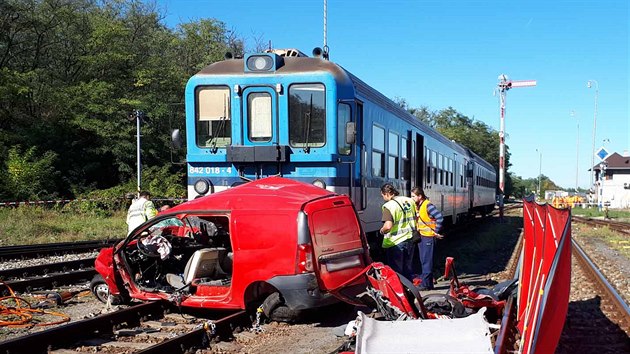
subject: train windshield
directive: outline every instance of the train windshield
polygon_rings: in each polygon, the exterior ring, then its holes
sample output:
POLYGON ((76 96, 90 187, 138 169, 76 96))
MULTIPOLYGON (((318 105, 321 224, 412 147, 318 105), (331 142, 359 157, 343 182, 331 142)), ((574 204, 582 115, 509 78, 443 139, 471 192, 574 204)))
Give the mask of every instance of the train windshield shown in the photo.
POLYGON ((326 133, 325 128, 326 117, 325 106, 325 88, 323 84, 294 84, 289 87, 289 133, 290 145, 294 147, 302 147, 306 149, 312 147, 321 147, 325 145, 325 137, 326 133))
POLYGON ((196 142, 199 147, 212 148, 229 146, 231 143, 231 126, 230 103, 230 91, 229 87, 220 86, 222 87, 201 87, 197 89, 196 94, 196 142))

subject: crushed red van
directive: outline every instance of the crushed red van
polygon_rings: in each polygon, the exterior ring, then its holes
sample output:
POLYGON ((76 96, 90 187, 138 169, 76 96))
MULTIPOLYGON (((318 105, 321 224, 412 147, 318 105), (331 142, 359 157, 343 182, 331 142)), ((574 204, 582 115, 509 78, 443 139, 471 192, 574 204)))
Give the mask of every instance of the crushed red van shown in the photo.
POLYGON ((243 184, 221 192, 187 202, 170 209, 136 228, 129 236, 112 247, 101 250, 95 265, 98 272, 91 284, 92 291, 102 301, 124 302, 131 299, 150 300, 162 299, 179 302, 180 306, 219 309, 253 309, 262 304, 265 315, 274 320, 292 320, 303 310, 323 306, 336 301, 329 291, 359 274, 370 261, 366 239, 356 212, 349 198, 312 185, 278 177, 270 177, 243 184))

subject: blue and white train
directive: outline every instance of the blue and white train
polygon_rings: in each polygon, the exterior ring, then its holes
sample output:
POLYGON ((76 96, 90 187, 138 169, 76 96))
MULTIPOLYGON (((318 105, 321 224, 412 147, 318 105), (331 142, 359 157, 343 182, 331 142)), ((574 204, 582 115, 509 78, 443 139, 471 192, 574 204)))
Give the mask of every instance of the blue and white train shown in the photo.
POLYGON ((349 195, 354 202, 366 232, 375 232, 381 227, 381 185, 390 181, 406 196, 413 186, 421 186, 432 202, 441 210, 447 221, 455 223, 461 218, 476 212, 484 214, 493 209, 495 201, 496 172, 493 166, 468 149, 446 138, 408 113, 398 105, 340 66, 323 57, 317 47, 312 58, 296 50, 280 50, 247 55, 241 59, 230 58, 207 66, 188 81, 185 94, 188 184, 188 199, 221 191, 249 180, 276 175, 314 184, 335 192, 349 195))

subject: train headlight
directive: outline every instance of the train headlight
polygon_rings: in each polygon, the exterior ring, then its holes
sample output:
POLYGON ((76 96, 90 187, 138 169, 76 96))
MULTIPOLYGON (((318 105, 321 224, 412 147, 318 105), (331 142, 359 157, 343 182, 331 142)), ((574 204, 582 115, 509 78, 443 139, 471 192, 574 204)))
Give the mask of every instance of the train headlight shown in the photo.
POLYGON ((312 184, 323 189, 326 189, 326 185, 325 182, 319 179, 317 179, 313 181, 312 184))
POLYGON ((274 61, 270 56, 264 55, 260 55, 256 56, 250 56, 247 60, 247 68, 252 71, 269 71, 274 65, 274 61))
POLYGON ((201 195, 205 195, 209 191, 210 187, 208 181, 204 179, 200 179, 195 182, 194 187, 195 192, 196 192, 201 195))

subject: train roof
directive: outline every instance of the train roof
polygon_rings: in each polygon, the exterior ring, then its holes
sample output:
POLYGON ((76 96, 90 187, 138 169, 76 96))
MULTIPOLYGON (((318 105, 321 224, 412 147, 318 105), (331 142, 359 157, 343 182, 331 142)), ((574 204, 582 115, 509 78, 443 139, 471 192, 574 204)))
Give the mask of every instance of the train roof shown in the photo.
POLYGON ((244 210, 261 209, 268 210, 297 211, 301 210, 302 205, 310 201, 324 197, 336 195, 332 192, 313 185, 281 177, 267 177, 239 185, 235 187, 186 202, 169 209, 167 213, 216 210, 244 210))
POLYGON ((356 90, 367 96, 372 100, 386 107, 400 118, 405 120, 412 125, 420 126, 435 139, 438 140, 463 154, 466 150, 459 144, 445 137, 434 129, 408 112, 399 105, 351 73, 347 71, 352 80, 356 90))
POLYGON ((480 156, 468 148, 465 148, 468 152, 472 159, 480 165, 496 173, 495 167, 486 161, 480 156))
MULTIPOLYGON (((301 56, 295 57, 282 57, 284 63, 273 74, 293 74, 309 72, 327 72, 331 74, 340 85, 352 85, 356 91, 366 96, 375 102, 385 107, 397 116, 412 125, 419 126, 432 137, 462 154, 468 152, 478 161, 489 169, 494 169, 491 165, 469 149, 456 142, 445 137, 434 129, 411 114, 381 93, 338 64, 325 59, 301 56)), ((211 64, 199 71, 196 75, 245 75, 244 66, 244 59, 228 59, 211 64)))
MULTIPOLYGON (((309 72, 329 72, 336 80, 342 84, 350 84, 351 81, 346 70, 333 62, 319 58, 303 57, 283 57, 284 64, 279 66, 273 74, 293 74, 309 72)), ((244 59, 230 59, 213 63, 199 71, 196 75, 239 75, 252 74, 244 72, 244 59)), ((266 73, 256 73, 256 75, 264 76, 266 73)))

